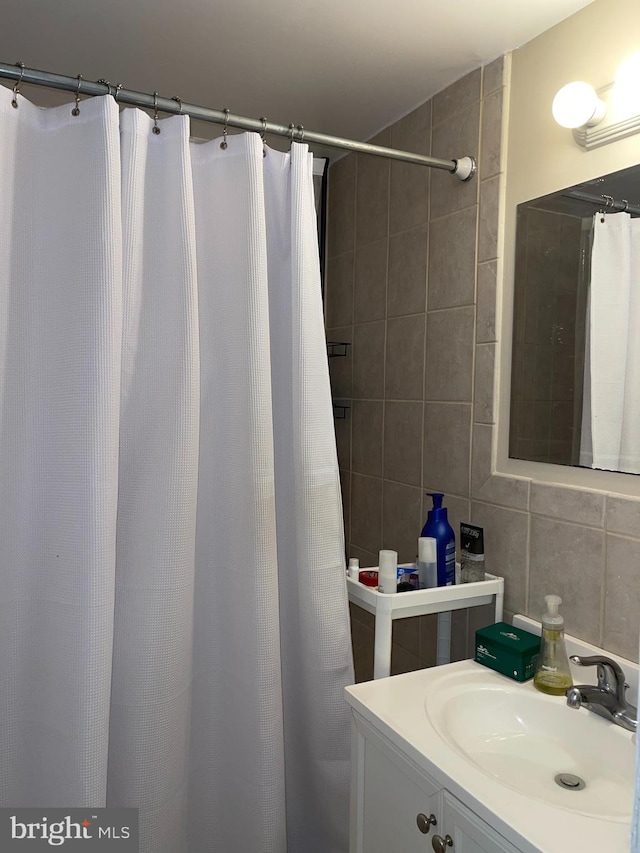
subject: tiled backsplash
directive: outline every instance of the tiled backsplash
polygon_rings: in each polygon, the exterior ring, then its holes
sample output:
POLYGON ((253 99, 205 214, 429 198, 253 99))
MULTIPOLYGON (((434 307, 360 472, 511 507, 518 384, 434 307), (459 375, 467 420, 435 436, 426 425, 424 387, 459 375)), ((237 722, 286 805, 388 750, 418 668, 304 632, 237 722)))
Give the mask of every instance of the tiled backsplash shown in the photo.
MULTIPOLYGON (((394 548, 402 561, 413 559, 429 501, 424 492, 443 491, 456 534, 463 519, 484 525, 487 569, 506 578, 506 613, 522 612, 538 619, 546 592, 562 594, 568 632, 637 661, 640 606, 640 501, 491 474, 491 452, 494 424, 494 367, 497 337, 496 280, 499 185, 503 178, 500 146, 504 87, 502 59, 464 77, 376 137, 373 142, 444 158, 468 155, 478 156, 479 174, 466 184, 443 172, 354 153, 336 162, 329 170, 328 264, 326 314, 328 339, 353 342, 346 357, 330 360, 333 396, 351 406, 346 419, 335 421, 343 491, 348 552, 364 565, 375 565, 379 548, 394 548)), ((435 663, 435 617, 423 617, 394 623, 392 672, 402 672, 435 663)), ((352 607, 352 630, 358 680, 372 677, 372 624, 370 615, 352 607)), ((487 608, 454 614, 453 656, 466 658, 474 629, 492 620, 487 608)))

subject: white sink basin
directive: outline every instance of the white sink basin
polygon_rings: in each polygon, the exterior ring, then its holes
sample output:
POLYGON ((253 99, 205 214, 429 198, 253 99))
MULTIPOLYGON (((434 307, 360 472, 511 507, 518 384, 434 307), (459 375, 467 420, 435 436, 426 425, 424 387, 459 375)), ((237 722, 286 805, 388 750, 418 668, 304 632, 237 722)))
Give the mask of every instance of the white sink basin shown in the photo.
POLYGON ((459 754, 495 780, 527 796, 575 813, 615 821, 629 821, 632 813, 634 757, 634 748, 629 733, 584 709, 574 710, 567 707, 563 697, 551 697, 540 693, 531 685, 519 685, 475 665, 473 671, 448 673, 431 683, 424 703, 427 716, 438 735, 459 754), (571 774, 581 778, 586 785, 581 789, 565 789, 554 780, 558 774, 571 774))

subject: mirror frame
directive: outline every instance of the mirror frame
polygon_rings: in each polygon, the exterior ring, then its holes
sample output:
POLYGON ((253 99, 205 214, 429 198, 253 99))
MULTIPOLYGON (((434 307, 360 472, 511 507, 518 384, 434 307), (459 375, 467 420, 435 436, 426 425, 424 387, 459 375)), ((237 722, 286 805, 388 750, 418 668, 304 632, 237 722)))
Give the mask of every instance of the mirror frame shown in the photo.
MULTIPOLYGON (((500 184, 496 302, 496 334, 495 419, 492 454, 492 472, 498 476, 521 478, 557 485, 612 493, 635 498, 640 497, 640 476, 636 475, 514 459, 508 456, 512 350, 516 215, 518 204, 603 175, 638 164, 638 135, 633 136, 589 152, 582 151, 574 141, 571 132, 555 124, 551 114, 551 101, 561 82, 572 78, 562 63, 544 63, 545 47, 542 36, 505 58, 505 108, 503 112, 503 171, 500 184), (532 97, 521 98, 519 92, 531 92, 531 80, 536 80, 532 97)), ((589 53, 582 44, 581 51, 588 61, 589 53)))

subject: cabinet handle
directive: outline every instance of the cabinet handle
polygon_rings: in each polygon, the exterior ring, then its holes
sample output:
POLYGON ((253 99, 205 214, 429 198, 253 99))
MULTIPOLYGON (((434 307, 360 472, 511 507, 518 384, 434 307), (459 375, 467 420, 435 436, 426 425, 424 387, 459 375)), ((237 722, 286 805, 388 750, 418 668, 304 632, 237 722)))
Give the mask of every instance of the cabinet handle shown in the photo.
POLYGON ((434 814, 432 814, 428 817, 422 813, 417 814, 416 822, 421 833, 426 834, 429 832, 431 826, 436 826, 437 822, 436 818, 434 814))
POLYGON ((453 847, 453 839, 448 833, 443 839, 440 835, 435 835, 432 839, 432 846, 435 853, 446 853, 446 847, 453 847))

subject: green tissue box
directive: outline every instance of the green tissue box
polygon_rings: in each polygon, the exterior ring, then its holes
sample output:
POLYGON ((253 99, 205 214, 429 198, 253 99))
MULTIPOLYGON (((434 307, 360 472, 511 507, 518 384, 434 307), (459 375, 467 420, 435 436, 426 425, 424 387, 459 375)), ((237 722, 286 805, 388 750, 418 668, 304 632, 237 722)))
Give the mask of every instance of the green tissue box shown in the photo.
POLYGON ((534 677, 541 641, 540 637, 504 622, 499 622, 476 631, 475 656, 475 661, 517 681, 522 682, 534 677))

